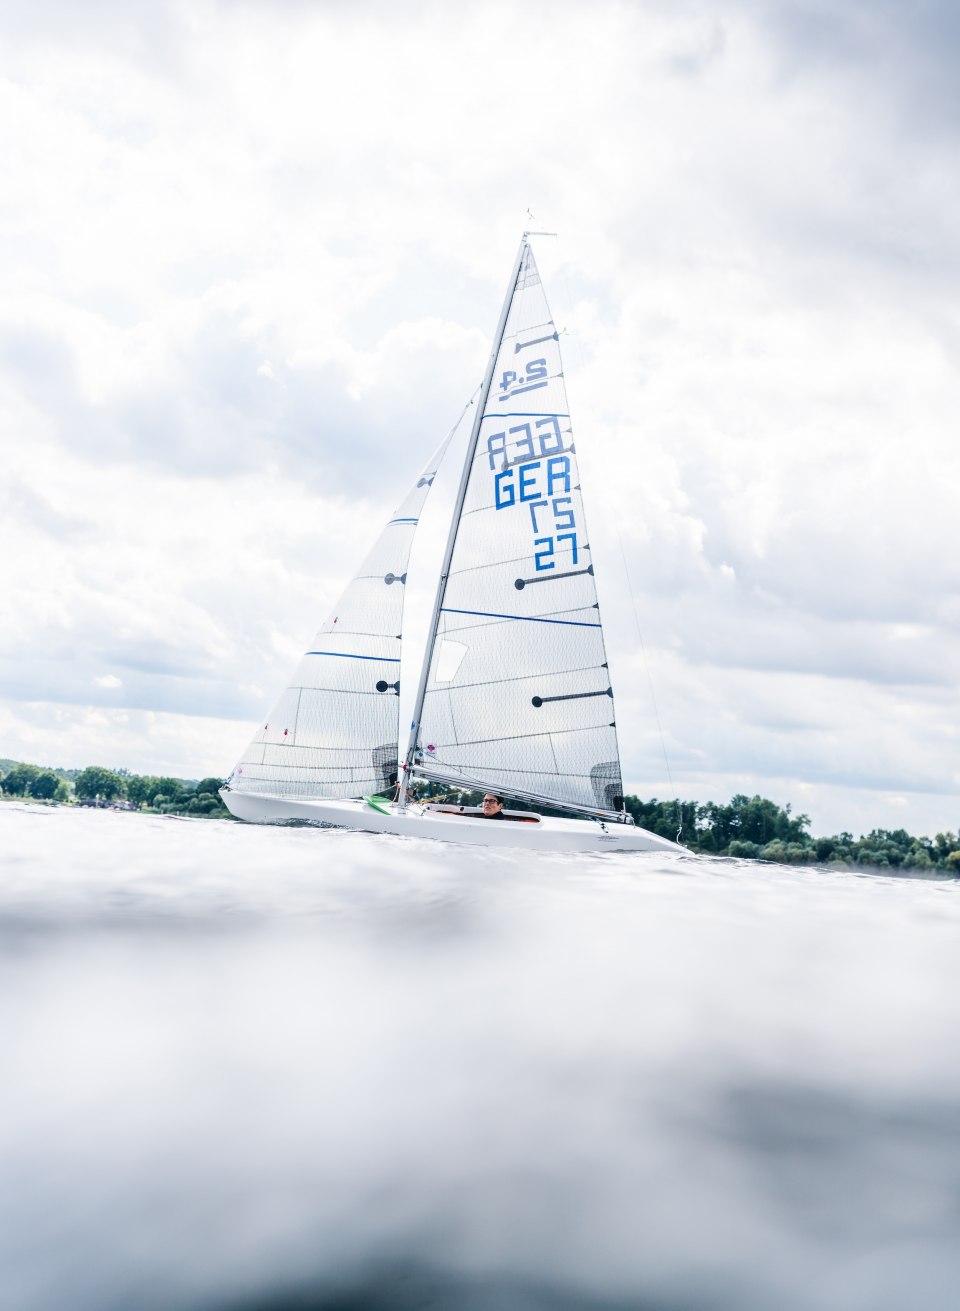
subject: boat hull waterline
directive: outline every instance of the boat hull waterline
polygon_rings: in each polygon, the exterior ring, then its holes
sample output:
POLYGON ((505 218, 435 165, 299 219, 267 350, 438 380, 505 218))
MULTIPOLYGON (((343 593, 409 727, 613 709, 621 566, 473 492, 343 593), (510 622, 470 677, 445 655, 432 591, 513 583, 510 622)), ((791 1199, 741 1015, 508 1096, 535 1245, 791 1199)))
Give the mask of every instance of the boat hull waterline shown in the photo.
POLYGON ((413 803, 401 811, 394 804, 377 799, 377 809, 364 800, 324 799, 295 800, 276 796, 236 792, 224 787, 219 794, 235 819, 262 824, 285 824, 302 823, 407 837, 436 839, 486 847, 502 847, 548 852, 652 851, 686 853, 685 847, 633 825, 537 816, 535 822, 516 820, 493 821, 458 813, 426 810, 413 803))

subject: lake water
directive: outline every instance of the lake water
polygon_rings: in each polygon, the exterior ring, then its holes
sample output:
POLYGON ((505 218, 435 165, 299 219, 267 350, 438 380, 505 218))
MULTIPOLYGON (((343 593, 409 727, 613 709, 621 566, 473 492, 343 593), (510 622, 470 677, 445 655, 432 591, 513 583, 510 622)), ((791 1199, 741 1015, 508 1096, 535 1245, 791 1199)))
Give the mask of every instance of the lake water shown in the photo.
POLYGON ((524 856, 414 840, 12 804, 0 805, 0 1281, 5 1311, 347 1311, 609 1309, 639 1311, 955 1308, 960 1297, 960 883, 671 856, 524 856))

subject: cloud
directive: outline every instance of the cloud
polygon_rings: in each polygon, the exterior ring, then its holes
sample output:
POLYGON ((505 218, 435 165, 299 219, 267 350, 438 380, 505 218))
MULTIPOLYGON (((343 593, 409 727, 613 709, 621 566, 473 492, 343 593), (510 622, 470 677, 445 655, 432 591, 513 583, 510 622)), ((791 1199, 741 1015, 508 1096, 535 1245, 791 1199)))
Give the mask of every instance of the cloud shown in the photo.
MULTIPOLYGON (((22 73, 0 83, 0 132, 10 179, 0 345, 0 436, 5 448, 1 549, 31 566, 5 577, 0 682, 9 707, 42 703, 183 717, 182 773, 193 775, 194 721, 257 719, 410 479, 455 418, 481 375, 512 251, 529 209, 562 239, 536 249, 562 338, 601 599, 618 687, 623 750, 635 788, 660 771, 640 702, 633 600, 662 686, 658 695, 681 782, 751 777, 877 789, 878 801, 953 779, 955 743, 941 729, 956 718, 960 566, 952 549, 960 352, 956 94, 947 84, 957 23, 942 5, 818 7, 747 0, 710 13, 695 5, 493 5, 438 25, 430 7, 251 4, 147 9, 101 3, 84 13, 50 5, 2 20, 22 73)), ((68 737, 87 764, 77 719, 68 737)))

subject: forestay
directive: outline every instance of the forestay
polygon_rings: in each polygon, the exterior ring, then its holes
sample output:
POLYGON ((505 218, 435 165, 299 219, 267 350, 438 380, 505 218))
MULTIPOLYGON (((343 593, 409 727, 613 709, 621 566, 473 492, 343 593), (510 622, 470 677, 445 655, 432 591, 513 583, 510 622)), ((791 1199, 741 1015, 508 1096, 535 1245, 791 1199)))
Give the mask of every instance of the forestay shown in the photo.
POLYGON ((559 338, 529 245, 525 245, 482 416, 441 605, 420 724, 416 763, 435 776, 464 780, 585 808, 621 811, 622 789, 613 701, 559 349, 559 338))
POLYGON ((228 780, 231 790, 290 798, 346 798, 389 789, 396 783, 401 635, 408 562, 417 523, 446 447, 454 435, 450 433, 387 525, 302 658, 289 682, 228 780))

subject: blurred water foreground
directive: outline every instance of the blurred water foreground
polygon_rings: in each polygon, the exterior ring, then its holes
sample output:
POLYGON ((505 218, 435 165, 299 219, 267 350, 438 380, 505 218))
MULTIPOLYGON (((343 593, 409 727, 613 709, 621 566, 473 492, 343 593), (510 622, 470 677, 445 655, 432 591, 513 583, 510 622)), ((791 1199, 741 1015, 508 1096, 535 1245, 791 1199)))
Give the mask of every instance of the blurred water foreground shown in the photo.
POLYGON ((678 856, 524 856, 400 839, 6 803, 0 810, 0 1283, 5 1311, 305 1311, 630 1308, 634 1311, 954 1309, 960 1284, 960 883, 678 856))

